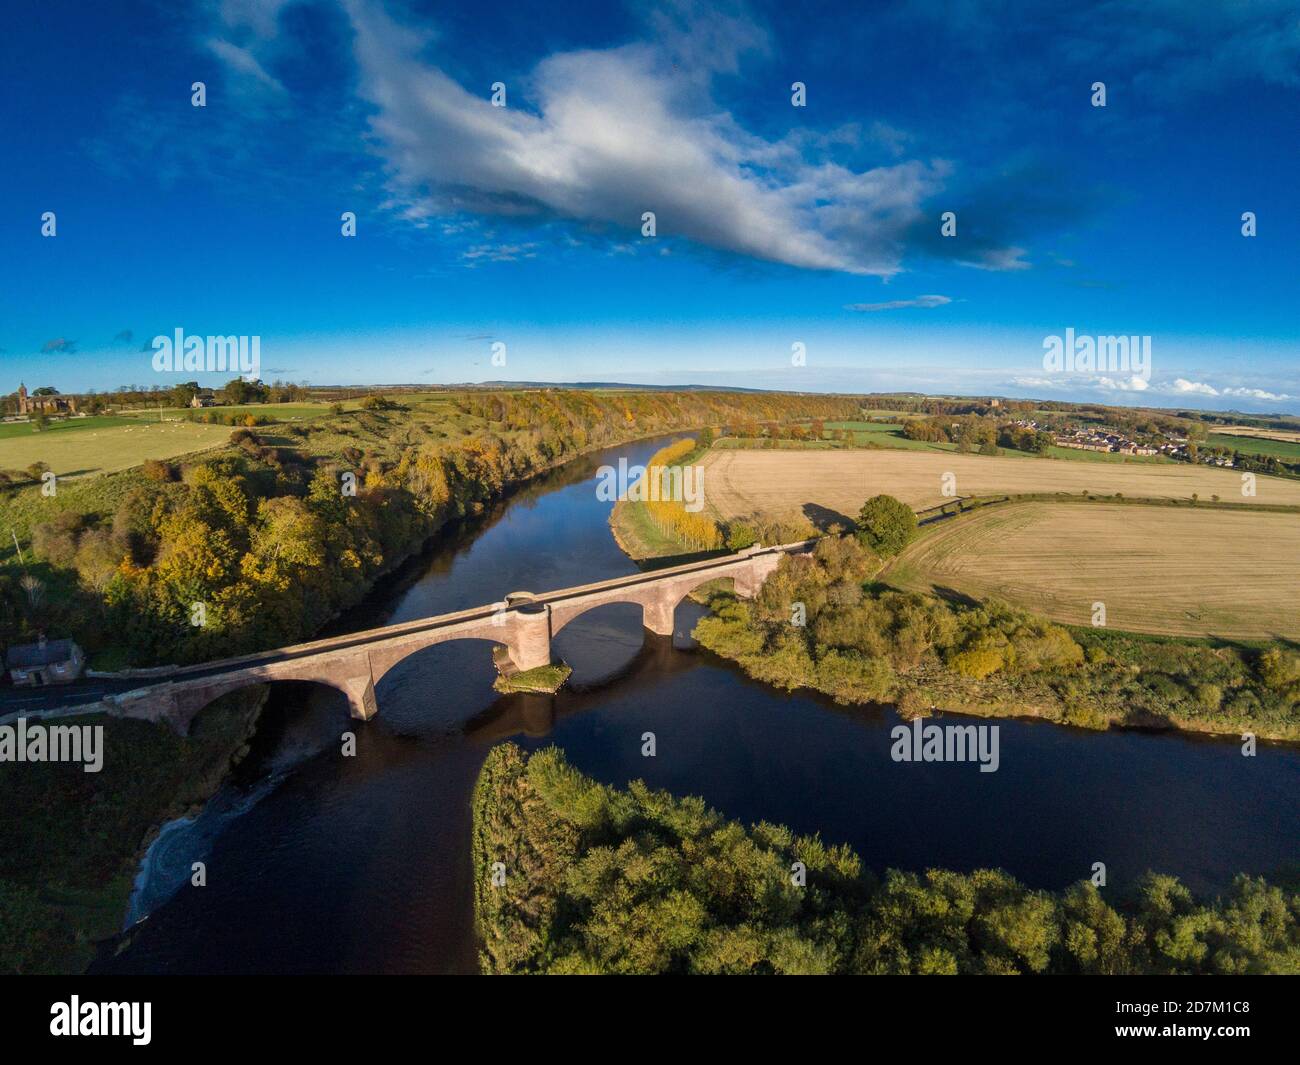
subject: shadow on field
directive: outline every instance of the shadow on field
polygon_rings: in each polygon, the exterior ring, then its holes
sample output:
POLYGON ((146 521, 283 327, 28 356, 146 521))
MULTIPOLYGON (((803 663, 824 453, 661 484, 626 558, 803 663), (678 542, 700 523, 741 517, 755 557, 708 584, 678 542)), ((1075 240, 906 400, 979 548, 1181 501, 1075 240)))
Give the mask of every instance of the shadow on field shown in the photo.
POLYGON ((832 526, 838 526, 844 531, 850 531, 856 526, 853 519, 839 512, 815 503, 804 503, 802 509, 805 517, 821 532, 829 532, 832 526))

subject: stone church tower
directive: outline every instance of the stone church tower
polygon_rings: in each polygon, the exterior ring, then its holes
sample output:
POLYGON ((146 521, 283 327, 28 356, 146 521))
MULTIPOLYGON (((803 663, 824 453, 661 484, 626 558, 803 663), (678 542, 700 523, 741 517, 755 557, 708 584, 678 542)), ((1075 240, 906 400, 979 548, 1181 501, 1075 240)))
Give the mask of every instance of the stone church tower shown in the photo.
POLYGON ((75 398, 67 398, 56 396, 46 396, 30 397, 24 383, 21 383, 17 394, 18 414, 27 415, 43 413, 50 414, 71 414, 77 412, 77 402, 75 398))

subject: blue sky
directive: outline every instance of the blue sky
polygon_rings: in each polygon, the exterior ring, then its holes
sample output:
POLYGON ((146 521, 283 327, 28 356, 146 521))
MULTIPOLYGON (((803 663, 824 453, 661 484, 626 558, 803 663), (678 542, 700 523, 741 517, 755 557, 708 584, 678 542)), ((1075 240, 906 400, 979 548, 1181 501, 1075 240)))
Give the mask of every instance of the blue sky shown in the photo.
POLYGON ((0 389, 51 384, 64 390, 176 382, 152 370, 149 340, 173 332, 260 335, 263 376, 322 383, 612 380, 858 391, 899 389, 1300 412, 1300 224, 1296 201, 1300 120, 1300 3, 890 4, 464 4, 358 0, 236 0, 98 5, 51 0, 8 22, 0 50, 6 88, 0 106, 6 161, 0 172, 0 389), (1045 371, 1044 337, 1076 334, 1151 336, 1150 374, 1045 371), (356 212, 357 237, 340 235, 342 212, 356 212), (957 214, 957 236, 940 235, 943 212, 957 214), (1258 236, 1241 235, 1244 211, 1256 213, 1258 236), (57 237, 40 234, 45 211, 56 213, 57 237), (206 84, 206 107, 191 106, 193 82, 206 84), (641 235, 643 211, 656 213, 656 236, 641 235), (791 106, 792 83, 806 85, 806 107, 791 106), (1093 83, 1105 82, 1106 107, 1092 106, 1093 83), (506 344, 506 366, 490 362, 496 341, 506 344), (505 85, 505 108, 490 103, 496 82, 505 85))

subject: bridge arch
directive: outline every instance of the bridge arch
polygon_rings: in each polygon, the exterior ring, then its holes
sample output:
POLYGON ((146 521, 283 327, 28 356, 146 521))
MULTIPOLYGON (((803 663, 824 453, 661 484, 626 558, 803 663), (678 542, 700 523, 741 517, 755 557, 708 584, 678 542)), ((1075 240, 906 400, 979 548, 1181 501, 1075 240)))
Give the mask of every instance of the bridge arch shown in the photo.
POLYGON ((209 683, 165 687, 160 691, 153 689, 148 697, 138 700, 123 698, 117 702, 117 716, 141 718, 167 724, 180 735, 189 735, 196 720, 212 706, 224 698, 253 690, 261 686, 270 687, 293 683, 305 683, 338 691, 353 710, 353 693, 330 676, 261 677, 235 673, 227 677, 215 678, 209 683))
POLYGON ((644 610, 638 602, 607 602, 598 604, 568 618, 560 631, 552 633, 552 656, 557 661, 562 661, 571 668, 569 687, 583 687, 604 684, 625 672, 642 652, 647 642, 644 624, 644 610))
POLYGON ((617 590, 576 605, 554 604, 552 610, 551 636, 555 636, 573 621, 594 609, 613 604, 633 604, 641 607, 643 627, 659 635, 672 635, 675 610, 691 592, 705 584, 721 579, 730 579, 739 595, 752 594, 753 588, 743 573, 705 573, 684 575, 661 582, 617 590))

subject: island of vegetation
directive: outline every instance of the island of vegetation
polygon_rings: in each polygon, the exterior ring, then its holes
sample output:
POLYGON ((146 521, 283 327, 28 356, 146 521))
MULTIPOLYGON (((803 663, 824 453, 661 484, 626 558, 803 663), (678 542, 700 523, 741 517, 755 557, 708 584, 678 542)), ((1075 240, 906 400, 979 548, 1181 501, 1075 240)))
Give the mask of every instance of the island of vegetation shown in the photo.
POLYGON ((567 680, 573 670, 566 663, 539 666, 529 670, 501 674, 494 680, 493 687, 499 692, 507 694, 516 692, 531 693, 553 693, 559 690, 567 680))
POLYGON ((699 798, 677 798, 636 781, 620 791, 578 774, 554 747, 527 756, 506 743, 490 751, 473 794, 473 849, 481 966, 484 973, 737 974, 1200 974, 1295 973, 1300 970, 1300 893, 1241 875, 1221 899, 1199 901, 1173 876, 1149 873, 1121 897, 1082 881, 1058 892, 1032 891, 1001 870, 870 873, 852 850, 765 823, 747 828, 712 811, 699 798))

